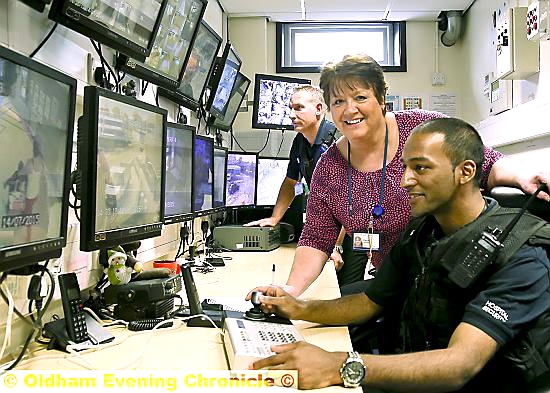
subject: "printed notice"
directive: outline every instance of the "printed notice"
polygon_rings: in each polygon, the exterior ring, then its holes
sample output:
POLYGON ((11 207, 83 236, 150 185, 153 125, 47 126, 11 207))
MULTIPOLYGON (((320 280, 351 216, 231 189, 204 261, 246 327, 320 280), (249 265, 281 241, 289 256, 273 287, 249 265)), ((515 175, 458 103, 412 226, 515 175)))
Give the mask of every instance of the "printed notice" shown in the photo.
POLYGON ((430 110, 437 111, 447 115, 451 117, 457 117, 457 98, 456 94, 447 93, 443 94, 431 95, 430 100, 430 110))

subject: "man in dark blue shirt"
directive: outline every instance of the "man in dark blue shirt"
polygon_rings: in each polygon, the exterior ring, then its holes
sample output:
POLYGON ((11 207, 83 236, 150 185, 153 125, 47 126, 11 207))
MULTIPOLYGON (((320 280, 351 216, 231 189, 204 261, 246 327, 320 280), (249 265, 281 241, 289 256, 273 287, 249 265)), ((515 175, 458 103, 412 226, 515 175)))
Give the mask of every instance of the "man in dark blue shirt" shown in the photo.
POLYGON ((304 85, 295 89, 289 104, 290 110, 290 118, 297 133, 294 139, 290 152, 290 160, 287 170, 287 174, 280 188, 275 207, 270 217, 248 223, 246 226, 274 226, 279 222, 294 199, 295 193, 295 186, 303 177, 309 186, 315 166, 321 155, 332 143, 337 131, 333 123, 325 119, 326 108, 321 89, 310 85, 304 85))

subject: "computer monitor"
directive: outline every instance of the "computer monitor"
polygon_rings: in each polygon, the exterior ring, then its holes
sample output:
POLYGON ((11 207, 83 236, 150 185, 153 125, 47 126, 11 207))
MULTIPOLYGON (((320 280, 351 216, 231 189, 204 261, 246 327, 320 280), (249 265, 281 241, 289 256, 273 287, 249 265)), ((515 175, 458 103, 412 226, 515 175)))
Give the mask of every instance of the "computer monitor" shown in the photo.
POLYGON ((258 159, 256 203, 257 206, 274 206, 276 203, 280 188, 282 183, 286 177, 288 165, 290 160, 288 158, 268 157, 259 157, 258 159))
POLYGON ((230 95, 229 103, 225 114, 222 119, 215 117, 212 126, 214 128, 223 131, 230 131, 235 120, 237 114, 251 82, 246 76, 239 72, 232 91, 230 95))
POLYGON ((208 83, 210 93, 206 104, 206 108, 213 116, 220 118, 224 117, 229 103, 230 95, 234 85, 242 63, 234 47, 228 42, 225 47, 222 56, 216 60, 215 66, 208 83))
POLYGON ((72 78, 4 47, 0 46, 0 141, 0 256, 0 271, 7 271, 59 256, 66 243, 72 146, 77 82, 72 78))
POLYGON ((227 148, 218 146, 214 146, 214 183, 213 204, 213 208, 217 209, 225 207, 225 194, 226 176, 227 154, 227 148))
POLYGON ((162 16, 168 0, 121 1, 117 0, 53 0, 49 13, 49 18, 75 31, 127 55, 139 61, 144 61, 151 52, 152 46, 159 27, 162 16))
POLYGON ((178 0, 169 2, 162 17, 160 26, 153 44, 151 53, 142 63, 124 55, 117 56, 116 67, 139 78, 170 89, 178 87, 191 52, 191 46, 196 36, 200 22, 206 8, 207 0, 178 0))
POLYGON ((289 117, 290 111, 289 105, 291 96, 295 88, 302 85, 306 85, 311 83, 309 79, 294 78, 276 75, 256 74, 255 78, 252 122, 252 127, 262 129, 293 129, 292 123, 289 117))
POLYGON ((45 6, 51 2, 51 0, 19 0, 21 1, 25 4, 39 12, 43 12, 45 8, 45 6))
POLYGON ((214 165, 213 148, 214 142, 213 138, 196 134, 194 141, 193 154, 193 179, 192 184, 193 212, 198 216, 211 213, 213 207, 213 187, 214 165))
POLYGON ((192 173, 193 151, 193 140, 195 132, 195 127, 193 126, 174 123, 167 123, 166 152, 166 171, 164 223, 168 224, 181 221, 186 220, 192 217, 192 173))
POLYGON ((226 207, 236 207, 253 206, 255 201, 256 185, 257 153, 233 152, 228 152, 227 167, 226 200, 226 207))
POLYGON ((80 197, 82 201, 80 231, 80 250, 85 251, 103 249, 160 235, 164 212, 165 165, 166 153, 166 125, 167 111, 127 96, 119 95, 108 90, 93 86, 86 86, 84 90, 83 116, 78 120, 77 157, 77 169, 80 176, 80 197))
POLYGON ((185 68, 181 82, 178 88, 169 89, 159 88, 159 95, 167 98, 178 104, 195 111, 200 105, 209 76, 211 73, 222 39, 203 19, 200 24, 198 32, 192 47, 190 57, 185 68))

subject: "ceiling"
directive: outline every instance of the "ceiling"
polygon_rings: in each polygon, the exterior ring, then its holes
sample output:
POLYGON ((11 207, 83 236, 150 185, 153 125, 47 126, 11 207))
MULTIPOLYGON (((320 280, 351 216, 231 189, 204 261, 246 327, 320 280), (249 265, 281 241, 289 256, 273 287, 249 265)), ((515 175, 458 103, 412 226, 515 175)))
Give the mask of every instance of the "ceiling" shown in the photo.
MULTIPOLYGON (((303 0, 305 7, 305 20, 316 21, 377 21, 384 20, 399 21, 404 20, 435 21, 441 11, 456 10, 464 11, 476 0, 343 0, 303 0)), ((273 21, 302 21, 301 0, 218 0, 227 14, 231 17, 241 17, 264 16, 273 21)))

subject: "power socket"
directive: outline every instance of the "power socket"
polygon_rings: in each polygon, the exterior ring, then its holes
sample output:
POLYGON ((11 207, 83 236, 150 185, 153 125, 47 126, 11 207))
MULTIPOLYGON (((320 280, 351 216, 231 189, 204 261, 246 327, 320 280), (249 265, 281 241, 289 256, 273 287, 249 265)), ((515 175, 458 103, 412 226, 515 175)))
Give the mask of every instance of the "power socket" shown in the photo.
POLYGON ((444 85, 446 82, 445 74, 440 72, 437 72, 432 74, 432 85, 444 85))

